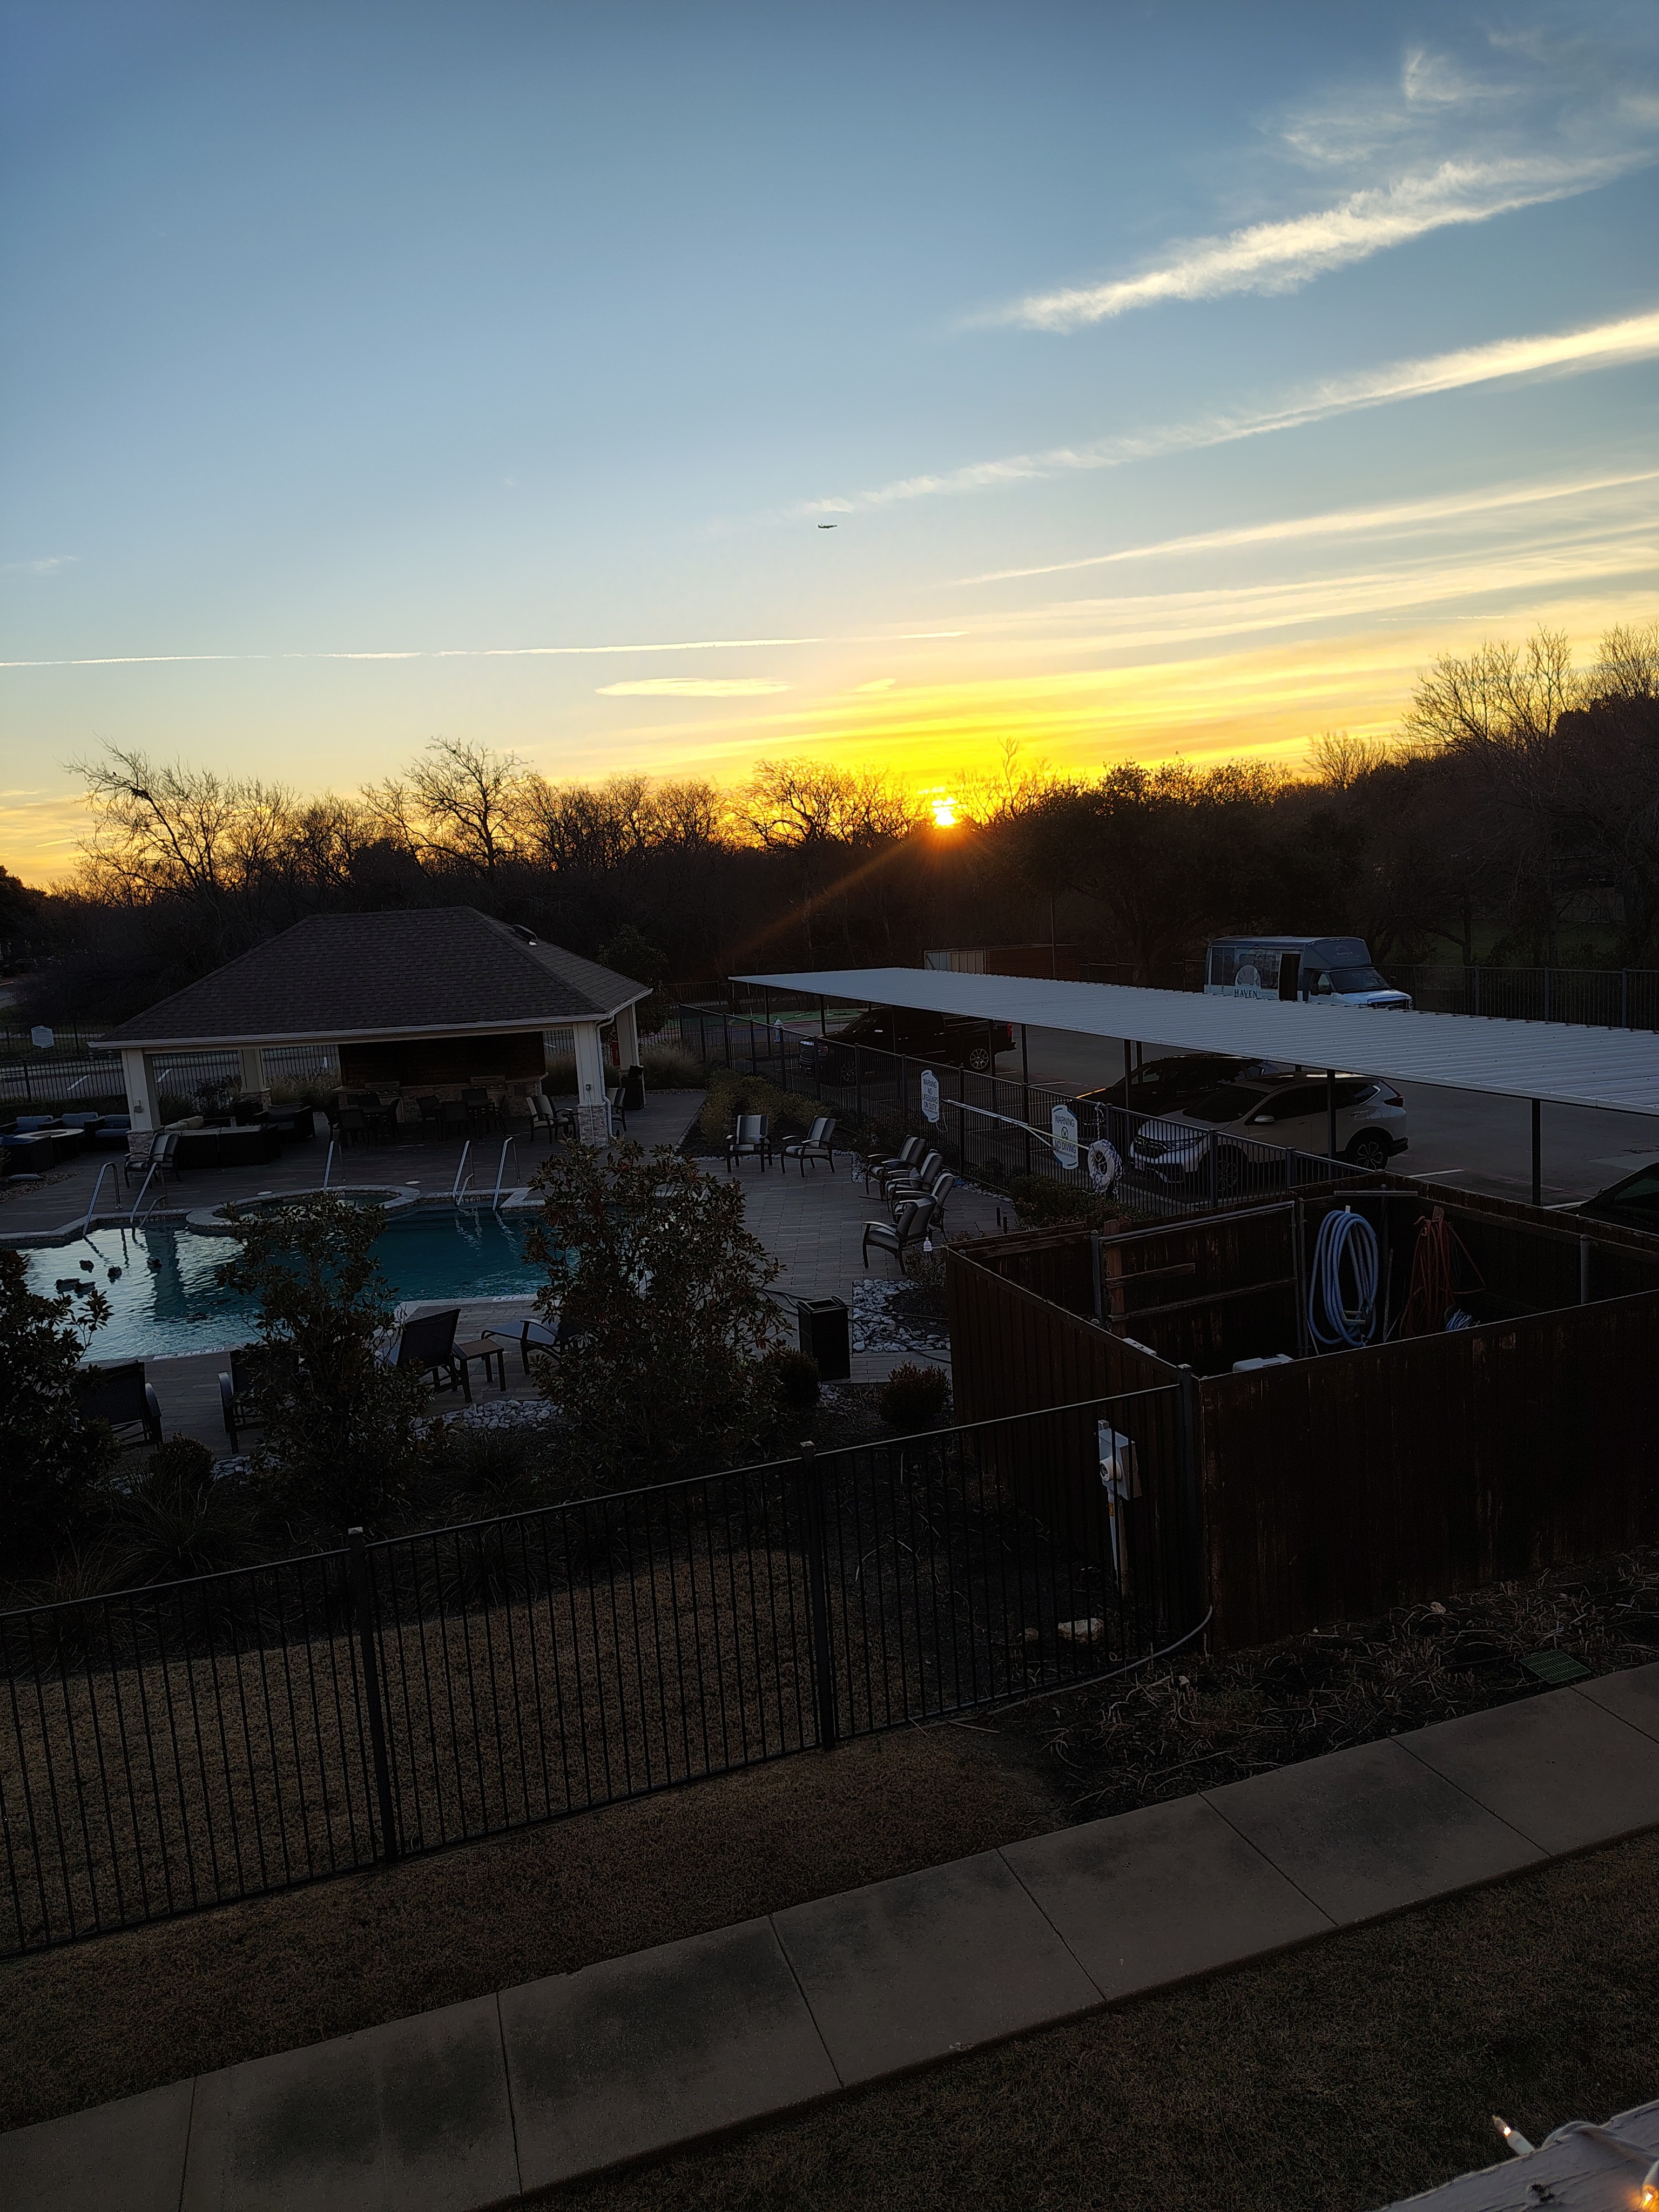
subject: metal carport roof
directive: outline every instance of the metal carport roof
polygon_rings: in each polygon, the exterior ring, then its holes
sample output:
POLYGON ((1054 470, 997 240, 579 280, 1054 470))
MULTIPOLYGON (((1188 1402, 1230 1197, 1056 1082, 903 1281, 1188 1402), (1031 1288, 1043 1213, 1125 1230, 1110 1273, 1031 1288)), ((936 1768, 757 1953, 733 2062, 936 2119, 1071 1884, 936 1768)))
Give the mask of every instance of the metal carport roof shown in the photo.
POLYGON ((1320 1069, 1335 1068, 1557 1103, 1659 1115, 1659 1034, 1491 1018, 1383 1012, 1328 1005, 1245 1000, 1164 990, 905 968, 742 975, 734 981, 842 1002, 866 1002, 1187 1049, 1234 1053, 1320 1069))

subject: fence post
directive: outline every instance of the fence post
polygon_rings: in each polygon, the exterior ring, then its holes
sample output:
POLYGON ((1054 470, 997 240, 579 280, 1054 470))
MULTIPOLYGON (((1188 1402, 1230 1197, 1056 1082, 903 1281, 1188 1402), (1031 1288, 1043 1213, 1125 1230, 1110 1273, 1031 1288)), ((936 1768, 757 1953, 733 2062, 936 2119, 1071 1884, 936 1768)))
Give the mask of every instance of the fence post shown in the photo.
POLYGON ((1482 969, 1477 965, 1474 970, 1474 1014, 1478 1017, 1480 1012, 1482 969))
POLYGON ((837 1721, 831 1659, 827 1584, 828 1564, 823 1510, 822 1478, 816 1466, 816 1446, 811 1441, 803 1441, 799 1445, 801 1496, 804 1517, 815 1704, 820 1749, 833 1749, 837 1740, 837 1721))
POLYGON ((1182 1612, 1188 1615, 1182 1627, 1195 1625, 1204 1598, 1205 1577, 1202 1549, 1202 1518, 1199 1457, 1199 1401, 1197 1379, 1191 1365, 1182 1363, 1177 1368, 1176 1440, 1182 1545, 1182 1612))
POLYGON ((357 1633, 364 1701, 367 1706, 378 1806, 380 1846, 379 1856, 388 1864, 400 1856, 392 1789, 388 1752, 375 1643, 369 1575, 362 1528, 356 1526, 347 1531, 351 1607, 357 1633))
POLYGON ((1629 970, 1621 969, 1621 1015, 1620 1026, 1626 1029, 1630 1028, 1629 1010, 1629 970))

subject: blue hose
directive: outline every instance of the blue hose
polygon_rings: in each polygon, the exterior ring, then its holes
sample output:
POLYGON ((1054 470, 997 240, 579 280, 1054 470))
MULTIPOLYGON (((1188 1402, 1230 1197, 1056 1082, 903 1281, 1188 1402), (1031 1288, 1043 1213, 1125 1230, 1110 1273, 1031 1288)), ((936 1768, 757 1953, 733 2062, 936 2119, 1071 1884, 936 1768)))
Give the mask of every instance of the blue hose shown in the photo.
POLYGON ((1366 1219, 1346 1208, 1328 1214, 1322 1222, 1313 1259, 1308 1310, 1309 1328, 1316 1344, 1323 1348, 1358 1348, 1370 1342, 1376 1332, 1379 1270, 1377 1238, 1366 1219))

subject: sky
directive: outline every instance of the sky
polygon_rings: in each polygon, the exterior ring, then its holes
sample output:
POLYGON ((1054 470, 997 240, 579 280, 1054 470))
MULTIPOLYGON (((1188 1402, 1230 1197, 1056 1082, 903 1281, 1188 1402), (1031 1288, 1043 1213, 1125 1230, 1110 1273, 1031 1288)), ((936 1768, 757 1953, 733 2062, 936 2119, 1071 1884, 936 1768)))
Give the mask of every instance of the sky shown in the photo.
POLYGON ((1249 754, 1297 763, 1324 730, 1387 735, 1435 655, 1549 623, 1589 656, 1604 626, 1659 616, 1659 9, 1634 5, 1152 4, 609 5, 52 0, 0 9, 0 861, 36 883, 66 874, 85 820, 72 763, 108 743, 314 791, 380 780, 440 736, 512 750, 555 780, 634 770, 740 779, 760 757, 888 767, 922 793, 947 793, 1016 748, 1024 768, 1249 754))

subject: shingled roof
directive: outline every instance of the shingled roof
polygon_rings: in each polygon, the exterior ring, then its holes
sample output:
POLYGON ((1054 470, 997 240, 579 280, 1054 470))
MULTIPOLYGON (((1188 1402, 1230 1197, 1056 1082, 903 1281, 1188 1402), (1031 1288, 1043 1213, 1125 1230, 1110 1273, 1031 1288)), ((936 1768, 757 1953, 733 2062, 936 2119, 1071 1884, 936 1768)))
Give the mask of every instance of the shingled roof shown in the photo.
POLYGON ((312 916, 104 1035, 105 1047, 169 1047, 345 1040, 532 1029, 575 1021, 604 1020, 649 994, 646 986, 467 907, 312 916))

